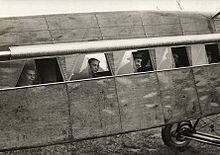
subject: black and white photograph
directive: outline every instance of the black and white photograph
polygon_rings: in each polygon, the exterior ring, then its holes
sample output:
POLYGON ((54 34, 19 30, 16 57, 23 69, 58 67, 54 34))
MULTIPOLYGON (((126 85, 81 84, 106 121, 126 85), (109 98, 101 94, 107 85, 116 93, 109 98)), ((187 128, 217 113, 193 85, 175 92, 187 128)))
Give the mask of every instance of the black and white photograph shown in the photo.
POLYGON ((0 0, 0 155, 100 155, 105 154, 126 155, 220 155, 220 0, 0 0))

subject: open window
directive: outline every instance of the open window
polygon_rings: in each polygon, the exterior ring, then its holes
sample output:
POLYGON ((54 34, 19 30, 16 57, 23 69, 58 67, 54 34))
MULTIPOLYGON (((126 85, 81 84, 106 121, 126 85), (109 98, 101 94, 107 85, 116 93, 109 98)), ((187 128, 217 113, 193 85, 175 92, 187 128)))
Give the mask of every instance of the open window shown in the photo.
POLYGON ((99 53, 95 54, 86 54, 79 55, 74 65, 72 70, 72 74, 70 78, 70 80, 74 80, 85 79, 93 78, 105 76, 110 76, 112 75, 110 70, 109 67, 108 60, 107 62, 106 55, 103 53, 99 53))
POLYGON ((174 62, 176 68, 183 67, 185 67, 190 66, 187 54, 186 47, 174 47, 176 48, 171 48, 172 53, 174 62))
POLYGON ((59 66, 57 62, 56 58, 49 58, 45 59, 41 59, 31 60, 27 60, 24 65, 20 76, 16 85, 17 86, 25 86, 41 84, 58 82, 62 82, 63 80, 63 78, 61 74, 59 66))
POLYGON ((149 53, 149 50, 139 50, 136 52, 131 53, 133 54, 134 66, 133 64, 134 68, 134 72, 141 72, 152 71, 153 69, 152 64, 149 53))
POLYGON ((220 62, 220 57, 218 44, 212 44, 208 45, 205 45, 206 55, 207 53, 207 58, 209 63, 215 63, 220 62))
POLYGON ((123 51, 115 53, 114 54, 114 62, 116 71, 115 71, 118 75, 122 74, 126 74, 140 72, 152 71, 153 70, 152 63, 149 52, 149 50, 135 50, 137 51, 131 50, 133 51, 123 51))

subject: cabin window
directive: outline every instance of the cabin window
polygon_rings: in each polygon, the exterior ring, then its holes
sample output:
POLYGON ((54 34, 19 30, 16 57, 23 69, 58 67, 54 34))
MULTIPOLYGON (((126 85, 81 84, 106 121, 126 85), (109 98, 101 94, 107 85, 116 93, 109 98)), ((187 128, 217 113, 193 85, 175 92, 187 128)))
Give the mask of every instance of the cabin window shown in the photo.
POLYGON ((17 86, 25 86, 41 84, 57 82, 62 82, 63 80, 56 58, 48 58, 46 59, 28 60, 26 61, 24 65, 20 76, 16 85, 17 86))
POLYGON ((125 51, 114 53, 115 69, 116 74, 124 74, 133 73, 142 72, 151 71, 153 70, 152 63, 151 59, 150 58, 149 50, 139 50, 135 51, 125 51))
POLYGON ((207 53, 207 58, 209 63, 215 63, 220 62, 220 57, 218 44, 213 44, 209 45, 205 45, 206 55, 207 53))
POLYGON ((142 72, 151 71, 153 70, 152 63, 150 58, 149 51, 147 50, 143 50, 135 52, 132 53, 134 61, 134 72, 142 72))
POLYGON ((186 50, 186 47, 174 47, 176 48, 171 48, 174 62, 176 68, 189 66, 190 65, 189 62, 186 50))
POLYGON ((78 59, 75 61, 77 61, 73 67, 72 74, 70 78, 70 80, 75 80, 84 79, 95 78, 105 76, 110 76, 112 75, 110 70, 108 62, 104 53, 100 53, 96 54, 91 54, 83 55, 79 55, 78 59))

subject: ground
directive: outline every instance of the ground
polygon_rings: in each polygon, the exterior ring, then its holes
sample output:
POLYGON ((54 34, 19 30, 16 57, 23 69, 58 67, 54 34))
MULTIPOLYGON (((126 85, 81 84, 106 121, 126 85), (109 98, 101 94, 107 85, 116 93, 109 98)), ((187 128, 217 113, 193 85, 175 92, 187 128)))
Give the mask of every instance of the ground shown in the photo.
POLYGON ((136 154, 159 155, 215 155, 220 154, 220 147, 213 146, 193 141, 192 141, 187 149, 183 152, 177 151, 178 150, 173 150, 164 145, 161 136, 160 132, 160 128, 156 129, 148 130, 147 131, 135 132, 127 134, 122 135, 118 135, 110 137, 100 138, 92 140, 88 140, 84 141, 71 143, 63 145, 57 145, 39 148, 31 149, 9 152, 0 153, 0 155, 7 155, 11 154, 20 155, 31 154, 36 155, 43 154, 47 155, 48 154, 58 154, 56 155, 63 154, 71 155, 80 154, 88 155, 91 154, 136 154))
MULTIPOLYGON (((154 155, 216 155, 220 154, 220 147, 209 145, 195 141, 191 141, 187 149, 184 151, 173 150, 165 145, 164 144, 161 137, 161 128, 157 128, 153 129, 136 132, 134 132, 107 137, 99 138, 91 140, 87 140, 76 142, 68 143, 60 145, 55 145, 37 148, 5 152, 0 153, 0 155, 61 155, 78 155, 84 154, 82 155, 107 154, 119 154, 126 155, 131 154, 137 155, 141 154, 154 155)), ((200 121, 197 127, 198 130, 204 132, 220 136, 220 114, 204 118, 200 121)))

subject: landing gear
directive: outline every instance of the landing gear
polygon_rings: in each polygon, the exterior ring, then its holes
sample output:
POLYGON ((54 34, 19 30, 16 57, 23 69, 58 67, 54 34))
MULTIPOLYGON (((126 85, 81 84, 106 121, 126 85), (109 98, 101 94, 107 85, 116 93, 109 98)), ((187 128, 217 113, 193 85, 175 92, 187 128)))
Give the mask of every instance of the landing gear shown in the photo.
POLYGON ((164 144, 171 148, 181 150, 185 150, 190 142, 192 140, 185 138, 185 137, 181 135, 181 133, 187 130, 193 129, 192 128, 192 126, 190 122, 188 121, 184 122, 183 122, 171 124, 167 125, 162 128, 162 138, 164 142, 164 144))
POLYGON ((164 142, 164 144, 171 148, 179 150, 183 150, 182 151, 186 149, 191 140, 193 140, 204 143, 220 147, 220 139, 219 135, 215 135, 197 131, 196 128, 198 126, 200 130, 201 128, 202 127, 209 126, 212 133, 216 133, 215 131, 215 127, 214 122, 213 120, 211 125, 208 124, 202 125, 198 125, 199 123, 199 121, 203 123, 201 120, 201 118, 198 118, 193 125, 192 125, 191 121, 185 121, 177 123, 165 125, 162 129, 162 138, 164 142))

